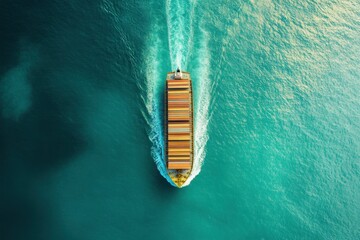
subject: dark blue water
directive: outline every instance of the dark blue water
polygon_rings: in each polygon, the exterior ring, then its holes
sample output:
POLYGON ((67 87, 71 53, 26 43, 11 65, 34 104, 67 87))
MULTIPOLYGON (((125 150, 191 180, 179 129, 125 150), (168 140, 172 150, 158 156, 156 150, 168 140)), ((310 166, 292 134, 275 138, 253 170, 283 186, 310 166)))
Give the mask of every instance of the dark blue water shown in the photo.
POLYGON ((358 239, 360 235, 360 64, 358 57, 360 50, 360 4, 355 1, 214 1, 195 0, 141 1, 39 1, 1 0, 0 6, 0 239, 185 239, 358 239), (163 135, 163 93, 166 74, 178 66, 191 73, 194 86, 195 120, 195 169, 185 188, 177 189, 167 181, 164 162, 163 135))

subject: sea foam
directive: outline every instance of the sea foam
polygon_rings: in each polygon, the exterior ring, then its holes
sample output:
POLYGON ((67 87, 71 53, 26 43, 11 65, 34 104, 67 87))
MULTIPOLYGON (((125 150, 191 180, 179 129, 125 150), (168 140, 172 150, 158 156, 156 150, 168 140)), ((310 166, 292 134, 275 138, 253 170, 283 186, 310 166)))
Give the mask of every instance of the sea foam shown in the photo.
POLYGON ((152 30, 147 39, 147 48, 144 54, 146 82, 144 90, 143 98, 146 109, 143 114, 149 126, 148 132, 149 138, 152 143, 151 154, 161 175, 168 180, 170 184, 174 185, 167 173, 165 157, 163 123, 163 98, 165 83, 165 74, 161 74, 164 69, 162 67, 166 60, 164 51, 168 50, 169 59, 173 70, 177 67, 182 67, 182 69, 191 71, 193 83, 194 95, 194 156, 193 171, 189 178, 183 186, 187 186, 200 173, 206 154, 206 145, 208 138, 207 128, 209 120, 210 92, 211 85, 210 78, 210 52, 208 48, 208 43, 209 35, 204 29, 200 28, 198 32, 200 41, 196 43, 193 43, 195 14, 196 1, 191 1, 167 0, 166 5, 167 33, 168 49, 164 49, 164 43, 161 37, 161 26, 159 23, 152 25, 152 30), (195 66, 189 66, 190 61, 195 66), (191 61, 188 60, 193 57, 195 58, 191 61))

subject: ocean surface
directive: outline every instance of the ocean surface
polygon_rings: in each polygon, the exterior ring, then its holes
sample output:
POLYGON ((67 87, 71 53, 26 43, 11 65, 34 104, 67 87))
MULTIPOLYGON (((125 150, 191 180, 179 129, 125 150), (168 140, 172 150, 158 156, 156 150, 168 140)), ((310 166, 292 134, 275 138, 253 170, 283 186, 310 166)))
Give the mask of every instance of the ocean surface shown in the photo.
POLYGON ((263 0, 259 1, 221 0, 169 0, 165 1, 77 0, 0 0, 0 240, 40 239, 55 240, 151 239, 360 239, 360 2, 346 0, 298 1, 263 0), (195 111, 195 169, 190 179, 181 190, 169 184, 165 171, 163 133, 163 98, 166 73, 178 67, 190 72, 193 80, 195 111))

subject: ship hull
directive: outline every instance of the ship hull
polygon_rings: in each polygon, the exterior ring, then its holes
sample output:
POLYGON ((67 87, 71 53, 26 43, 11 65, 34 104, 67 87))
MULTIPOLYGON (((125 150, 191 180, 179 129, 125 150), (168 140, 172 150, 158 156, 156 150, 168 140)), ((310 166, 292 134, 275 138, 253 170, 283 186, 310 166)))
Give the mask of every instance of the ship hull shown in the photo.
POLYGON ((175 77, 175 72, 171 72, 167 74, 165 95, 165 118, 164 116, 165 124, 165 150, 167 171, 169 176, 175 185, 179 188, 183 186, 191 174, 193 167, 193 138, 194 140, 193 131, 194 133, 193 124, 193 108, 192 85, 190 74, 187 72, 182 72, 181 77, 175 77))

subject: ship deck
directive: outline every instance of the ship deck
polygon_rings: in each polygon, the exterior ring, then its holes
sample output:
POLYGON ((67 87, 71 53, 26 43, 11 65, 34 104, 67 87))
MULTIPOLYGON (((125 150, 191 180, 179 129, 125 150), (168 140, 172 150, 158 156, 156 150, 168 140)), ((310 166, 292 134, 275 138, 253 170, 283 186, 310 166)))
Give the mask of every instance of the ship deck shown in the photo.
POLYGON ((165 127, 166 157, 168 173, 173 182, 179 187, 182 186, 190 175, 193 164, 193 110, 192 87, 190 74, 183 71, 181 79, 174 79, 174 72, 168 73, 166 81, 165 106, 165 127))

